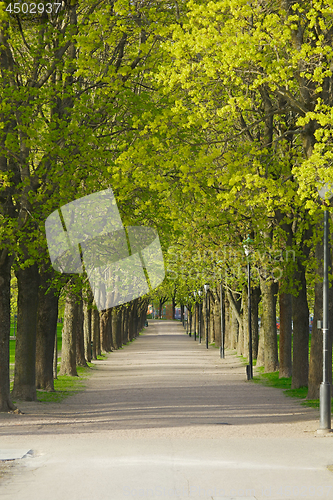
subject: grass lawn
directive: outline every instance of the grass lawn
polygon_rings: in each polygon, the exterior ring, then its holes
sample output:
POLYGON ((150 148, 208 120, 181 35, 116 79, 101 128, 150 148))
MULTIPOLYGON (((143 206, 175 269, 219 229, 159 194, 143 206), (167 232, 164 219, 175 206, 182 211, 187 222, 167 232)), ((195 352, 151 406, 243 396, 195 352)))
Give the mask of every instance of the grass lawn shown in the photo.
MULTIPOLYGON (((60 376, 56 379, 54 381, 55 392, 50 392, 41 390, 37 390, 37 400, 43 402, 60 402, 69 396, 77 393, 85 388, 85 380, 96 367, 93 363, 88 363, 89 368, 77 367, 78 377, 64 376, 60 376)), ((60 354, 62 346, 62 323, 57 323, 57 341, 58 355, 60 354)), ((10 363, 15 364, 15 350, 16 340, 12 339, 10 342, 10 363)), ((58 356, 58 370, 59 372, 61 358, 58 356)), ((11 378, 14 374, 14 370, 11 366, 11 378)), ((98 359, 104 359, 105 356, 98 356, 98 359)), ((11 381, 11 390, 13 385, 11 381)))
MULTIPOLYGON (((302 405, 317 408, 319 408, 319 399, 313 400, 306 400, 308 389, 307 387, 302 387, 298 389, 291 389, 291 377, 287 378, 279 378, 279 373, 278 371, 270 373, 264 373, 264 367, 260 367, 256 369, 258 373, 253 378, 253 383, 260 383, 266 386, 274 387, 279 388, 283 390, 286 396, 302 399, 302 405)), ((333 411, 333 399, 331 405, 333 411)))
MULTIPOLYGON (((292 378, 279 378, 279 371, 274 372, 270 373, 264 373, 264 367, 258 367, 252 381, 254 383, 259 383, 268 386, 278 388, 283 390, 286 396, 301 399, 303 400, 301 404, 310 407, 319 408, 319 399, 313 400, 306 400, 308 389, 307 387, 302 387, 298 389, 291 389, 291 384, 292 378)), ((237 356, 244 365, 248 364, 248 359, 242 356, 237 356)), ((333 398, 330 404, 333 412, 333 398)), ((253 366, 256 367, 256 360, 253 360, 253 366)))
MULTIPOLYGON (((85 381, 88 377, 97 367, 95 363, 88 363, 88 367, 77 367, 78 377, 66 376, 58 376, 58 378, 54 380, 54 384, 55 392, 50 392, 41 390, 37 390, 37 399, 43 403, 54 402, 60 402, 69 396, 75 394, 80 391, 85 389, 85 381)), ((12 365, 10 369, 11 380, 14 374, 14 369, 13 365, 15 361, 15 348, 16 340, 10 340, 10 362, 12 365)), ((57 342, 58 354, 61 354, 62 342, 62 323, 57 325, 57 342)), ((103 354, 97 357, 97 360, 103 360, 107 356, 103 354)), ((58 373, 60 368, 60 356, 58 356, 58 373)), ((136 339, 132 339, 132 341, 123 345, 127 345, 136 339)), ((13 386, 13 381, 11 381, 11 390, 13 386)), ((141 333, 143 333, 143 329, 141 333)))
MULTIPOLYGON (((50 392, 38 389, 37 392, 37 400, 44 403, 53 402, 60 402, 69 396, 77 393, 85 389, 85 382, 88 377, 97 366, 93 363, 88 363, 88 367, 77 367, 78 377, 66 376, 68 375, 60 376, 54 380, 54 384, 55 392, 50 392)), ((98 356, 98 360, 105 359, 105 355, 101 355, 103 356, 98 356)), ((60 363, 58 363, 58 373, 60 368, 60 363)), ((13 385, 13 382, 11 382, 11 390, 13 385)))
MULTIPOLYGON (((253 383, 259 383, 267 386, 279 388, 283 390, 286 396, 301 399, 303 400, 301 404, 310 407, 319 408, 319 399, 313 400, 306 400, 308 389, 307 387, 302 387, 298 389, 291 389, 291 378, 279 378, 279 373, 278 371, 271 373, 264 373, 264 367, 259 367, 256 369, 257 373, 253 378, 253 383)), ((248 359, 242 356, 237 356, 244 365, 248 365, 248 359)), ((310 355, 311 335, 310 333, 309 340, 309 353, 310 355)), ((253 366, 256 367, 256 358, 253 361, 253 366)), ((209 343, 209 346, 216 347, 214 343, 209 343)), ((333 412, 333 399, 332 397, 331 406, 333 412)), ((279 347, 279 335, 278 337, 278 349, 279 347)))
MULTIPOLYGON (((85 381, 90 374, 92 370, 96 368, 93 363, 88 363, 89 368, 83 367, 77 367, 78 377, 66 376, 58 376, 58 378, 54 380, 54 384, 55 392, 50 392, 41 390, 37 390, 37 400, 46 403, 51 402, 60 402, 69 396, 77 393, 85 389, 85 381)), ((103 359, 104 357, 99 356, 98 359, 103 359)), ((58 365, 58 372, 60 367, 58 365)))

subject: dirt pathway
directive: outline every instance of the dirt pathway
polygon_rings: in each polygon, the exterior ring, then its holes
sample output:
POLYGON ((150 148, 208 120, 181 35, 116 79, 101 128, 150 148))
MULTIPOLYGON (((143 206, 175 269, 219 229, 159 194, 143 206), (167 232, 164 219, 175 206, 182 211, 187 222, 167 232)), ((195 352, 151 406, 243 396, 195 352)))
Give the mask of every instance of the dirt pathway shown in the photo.
POLYGON ((179 323, 163 321, 150 322, 144 334, 123 349, 110 354, 106 360, 98 362, 98 368, 88 381, 86 390, 58 404, 24 403, 19 404, 25 415, 0 415, 0 448, 32 448, 35 456, 21 461, 15 481, 8 481, 0 487, 0 498, 30 500, 81 499, 170 498, 183 500, 243 498, 258 499, 331 498, 333 490, 333 475, 327 468, 333 461, 331 438, 314 437, 318 424, 318 411, 301 406, 297 401, 285 397, 282 391, 246 382, 245 369, 234 355, 221 360, 217 349, 205 347, 187 336, 179 323))

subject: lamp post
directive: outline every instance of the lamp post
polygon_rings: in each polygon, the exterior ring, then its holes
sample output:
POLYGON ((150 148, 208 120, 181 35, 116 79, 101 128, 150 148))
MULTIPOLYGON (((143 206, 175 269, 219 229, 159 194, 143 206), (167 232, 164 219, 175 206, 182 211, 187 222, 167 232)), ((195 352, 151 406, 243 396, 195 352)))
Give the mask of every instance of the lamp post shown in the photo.
POLYGON ((221 282, 220 286, 221 308, 221 337, 220 354, 220 358, 225 358, 224 345, 225 341, 224 328, 223 307, 223 287, 221 282))
MULTIPOLYGON (((325 207, 324 214, 324 254, 323 299, 323 320, 322 324, 323 340, 323 380, 320 385, 320 424, 319 433, 329 432, 331 428, 331 387, 329 379, 329 365, 330 361, 329 336, 329 331, 328 316, 329 312, 328 307, 328 287, 329 289, 328 274, 329 248, 329 216, 328 211, 325 207)), ((326 184, 318 190, 320 196, 323 201, 323 205, 326 205, 326 201, 330 200, 333 196, 333 186, 326 184)))
MULTIPOLYGON (((201 335, 202 317, 202 305, 201 301, 199 301, 198 319, 198 324, 199 322, 198 328, 199 340, 199 344, 201 344, 201 335)), ((200 290, 199 289, 198 294, 200 300, 201 295, 202 295, 202 291, 200 290)))
POLYGON ((249 380, 253 379, 253 367, 252 344, 252 333, 251 310, 251 271, 250 260, 249 256, 251 252, 250 246, 252 242, 249 236, 243 243, 244 251, 247 258, 247 263, 248 285, 248 322, 249 344, 249 365, 246 366, 247 372, 247 379, 249 380))
POLYGON ((206 309, 206 347, 208 350, 208 323, 209 319, 208 302, 208 297, 209 285, 205 283, 204 288, 206 296, 205 298, 206 302, 205 301, 206 309))

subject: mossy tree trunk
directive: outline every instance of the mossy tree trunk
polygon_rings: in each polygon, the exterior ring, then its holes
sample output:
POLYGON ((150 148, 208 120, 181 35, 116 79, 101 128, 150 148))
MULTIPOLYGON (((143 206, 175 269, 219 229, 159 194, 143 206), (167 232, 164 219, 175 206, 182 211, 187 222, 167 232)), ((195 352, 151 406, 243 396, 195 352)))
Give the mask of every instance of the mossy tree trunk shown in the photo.
POLYGON ((214 299, 213 304, 214 326, 214 340, 216 348, 221 346, 221 299, 219 287, 216 287, 214 291, 214 296, 213 294, 214 299))
POLYGON ((258 308, 261 297, 260 286, 251 289, 251 315, 252 337, 252 347, 253 359, 257 359, 258 355, 259 330, 258 319, 258 308))
POLYGON ((84 320, 83 305, 82 294, 78 295, 77 310, 76 333, 76 366, 87 367, 88 365, 85 357, 84 338, 84 320))
POLYGON ((54 276, 54 272, 40 268, 40 280, 38 304, 37 319, 36 344, 36 388, 48 391, 54 391, 54 361, 57 326, 59 291, 55 288, 49 289, 50 282, 54 276))
POLYGON ((310 356, 309 368, 308 387, 307 399, 319 399, 319 388, 323 378, 323 340, 322 329, 317 328, 317 320, 323 321, 323 283, 322 279, 323 275, 323 244, 321 240, 316 246, 315 255, 317 263, 315 286, 314 316, 311 339, 310 356))
POLYGON ((89 362, 91 362, 92 356, 91 341, 92 343, 92 326, 91 311, 92 313, 91 304, 86 300, 84 300, 83 304, 84 322, 83 326, 84 330, 84 345, 85 359, 89 362))
POLYGON ((241 298, 239 294, 235 294, 227 290, 227 295, 229 303, 232 313, 232 336, 233 338, 232 343, 237 350, 237 354, 240 355, 243 350, 243 342, 244 344, 243 335, 243 321, 241 313, 241 298))
POLYGON ((112 338, 114 349, 119 349, 121 346, 119 342, 118 331, 118 311, 117 307, 113 307, 115 308, 112 308, 112 338))
POLYGON ((91 314, 92 336, 92 341, 93 345, 92 350, 92 357, 96 360, 98 355, 101 355, 100 342, 100 318, 99 311, 95 308, 97 307, 93 307, 92 310, 91 314))
POLYGON ((230 312, 229 303, 227 299, 225 292, 224 294, 224 314, 225 334, 225 349, 232 349, 231 344, 231 331, 230 316, 230 312))
POLYGON ((259 331, 258 348, 256 367, 263 367, 265 364, 265 352, 264 348, 265 342, 265 338, 264 319, 262 315, 261 318, 261 322, 259 331))
POLYGON ((59 374, 60 375, 78 376, 76 368, 76 334, 78 310, 77 303, 77 296, 72 286, 72 282, 70 282, 66 285, 67 291, 66 296, 64 318, 64 322, 62 332, 62 341, 61 364, 59 374))
POLYGON ((294 282, 298 284, 298 295, 292 297, 293 319, 293 355, 292 378, 292 388, 298 389, 297 388, 308 385, 309 365, 309 311, 307 299, 306 278, 306 270, 304 265, 298 257, 296 261, 297 267, 294 276, 294 282))
POLYGON ((235 311, 232 309, 230 309, 231 317, 231 338, 232 342, 231 345, 231 349, 237 349, 238 340, 239 336, 239 323, 236 317, 235 311))
POLYGON ((110 321, 112 313, 112 309, 107 309, 109 310, 103 311, 100 314, 100 328, 101 346, 101 350, 106 353, 111 351, 112 350, 111 345, 111 330, 110 321))
POLYGON ((276 318, 275 301, 274 297, 275 287, 274 280, 270 277, 261 277, 262 303, 263 310, 264 336, 264 364, 265 372, 274 372, 278 370, 278 356, 277 341, 276 318))
POLYGON ((18 298, 17 305, 18 309, 17 320, 14 384, 12 394, 12 398, 27 401, 33 401, 37 400, 36 387, 36 339, 37 317, 38 298, 39 276, 37 263, 23 269, 19 268, 16 272, 18 287, 18 298))
POLYGON ((242 353, 244 357, 249 358, 249 338, 248 317, 248 291, 247 287, 243 287, 242 300, 242 315, 243 323, 242 327, 243 331, 243 353, 242 353))
POLYGON ((12 257, 9 256, 7 249, 3 249, 0 253, 0 412, 8 412, 16 409, 15 405, 12 402, 10 393, 9 358, 10 325, 10 292, 11 270, 12 257))
POLYGON ((292 357, 291 353, 292 341, 292 298, 291 294, 280 291, 279 296, 279 305, 280 325, 279 348, 279 357, 280 361, 279 372, 279 379, 284 377, 288 378, 292 376, 292 357))

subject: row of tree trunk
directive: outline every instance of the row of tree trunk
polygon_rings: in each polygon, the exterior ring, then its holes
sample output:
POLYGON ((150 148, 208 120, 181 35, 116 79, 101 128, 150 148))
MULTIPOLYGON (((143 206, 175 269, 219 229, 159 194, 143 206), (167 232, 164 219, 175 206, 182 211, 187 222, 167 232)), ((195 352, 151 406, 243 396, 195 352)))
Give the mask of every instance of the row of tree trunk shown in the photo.
MULTIPOLYGON (((7 292, 0 295, 1 306, 0 310, 2 323, 0 329, 0 411, 16 410, 11 400, 33 401, 37 399, 37 388, 54 392, 54 380, 57 376, 57 328, 59 289, 52 285, 53 270, 40 268, 36 264, 19 269, 15 272, 18 286, 16 347, 15 358, 14 385, 10 396, 9 365, 10 308, 10 276, 11 262, 8 256, 6 261, 0 267, 0 277, 3 281, 1 289, 7 292)), ((76 366, 83 366, 102 353, 107 353, 134 339, 142 329, 146 319, 148 299, 137 298, 130 303, 100 312, 94 306, 92 293, 83 293, 73 277, 65 286, 66 297, 62 341, 60 375, 78 376, 76 366)))
POLYGON ((107 353, 120 348, 125 344, 137 337, 144 326, 146 320, 148 299, 136 299, 129 303, 99 312, 93 305, 92 296, 83 298, 79 294, 69 290, 66 297, 64 320, 62 335, 62 350, 61 363, 59 375, 66 375, 77 376, 76 366, 87 366, 87 362, 94 360, 103 353, 107 353))
MULTIPOLYGON (((261 279, 259 285, 251 288, 251 298, 252 353, 258 367, 264 366, 265 372, 273 372, 279 370, 279 377, 292 377, 292 388, 308 387, 308 399, 317 399, 319 395, 319 387, 322 380, 323 370, 323 355, 322 330, 317 328, 317 320, 322 319, 323 303, 323 290, 322 281, 317 280, 315 286, 315 297, 314 316, 311 339, 311 348, 309 357, 309 309, 307 299, 306 276, 304 266, 298 263, 297 270, 298 294, 285 293, 282 282, 278 283, 271 279, 261 279), (279 351, 276 320, 277 299, 280 320, 279 337, 279 351), (262 300, 262 313, 259 329, 258 306, 262 300)), ((225 288, 222 293, 222 316, 224 335, 224 349, 236 350, 237 354, 249 358, 248 303, 248 292, 246 286, 241 293, 225 288)), ((220 347, 222 342, 221 327, 221 287, 209 288, 208 297, 208 310, 206 306, 206 299, 189 307, 187 331, 192 334, 195 328, 197 335, 201 327, 201 339, 206 342, 206 327, 208 321, 208 342, 220 347)), ((333 325, 333 286, 329 290, 330 314, 330 324, 333 325)), ((319 262, 322 246, 318 245, 317 251, 319 262)), ((320 276, 322 272, 320 266, 316 272, 320 276)), ((181 306, 182 318, 184 318, 184 306, 181 306)), ((330 348, 332 352, 332 334, 331 332, 330 348)))

